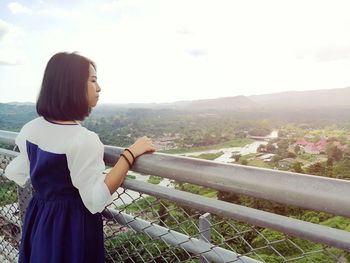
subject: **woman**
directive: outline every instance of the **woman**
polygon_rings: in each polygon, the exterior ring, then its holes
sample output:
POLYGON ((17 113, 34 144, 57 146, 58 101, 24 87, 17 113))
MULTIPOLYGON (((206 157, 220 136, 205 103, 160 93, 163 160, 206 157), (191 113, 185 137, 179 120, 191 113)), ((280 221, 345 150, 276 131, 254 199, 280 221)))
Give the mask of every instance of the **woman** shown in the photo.
POLYGON ((5 172, 7 177, 23 187, 30 178, 34 191, 33 196, 28 206, 22 232, 19 257, 19 262, 23 263, 32 262, 95 262, 104 262, 104 252, 103 233, 101 213, 106 206, 112 202, 112 195, 121 184, 126 174, 136 157, 146 152, 154 152, 155 148, 149 138, 145 137, 140 138, 131 146, 125 150, 118 161, 108 174, 103 174, 105 167, 103 160, 104 147, 96 134, 81 126, 79 122, 89 115, 92 108, 96 106, 101 89, 97 83, 96 66, 91 60, 75 53, 57 53, 49 61, 45 70, 41 88, 36 107, 39 117, 25 124, 16 138, 20 153, 8 166, 5 172))

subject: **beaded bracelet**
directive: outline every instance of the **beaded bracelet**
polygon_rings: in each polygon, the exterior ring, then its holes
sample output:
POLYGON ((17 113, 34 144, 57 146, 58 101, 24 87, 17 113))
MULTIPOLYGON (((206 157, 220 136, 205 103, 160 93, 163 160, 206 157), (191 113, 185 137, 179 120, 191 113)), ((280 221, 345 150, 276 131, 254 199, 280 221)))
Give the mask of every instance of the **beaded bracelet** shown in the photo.
POLYGON ((127 157, 126 157, 123 153, 119 155, 121 156, 125 159, 129 166, 129 170, 132 166, 132 165, 127 157))
POLYGON ((133 158, 133 162, 135 159, 135 157, 133 153, 127 148, 126 147, 125 151, 129 152, 133 158))

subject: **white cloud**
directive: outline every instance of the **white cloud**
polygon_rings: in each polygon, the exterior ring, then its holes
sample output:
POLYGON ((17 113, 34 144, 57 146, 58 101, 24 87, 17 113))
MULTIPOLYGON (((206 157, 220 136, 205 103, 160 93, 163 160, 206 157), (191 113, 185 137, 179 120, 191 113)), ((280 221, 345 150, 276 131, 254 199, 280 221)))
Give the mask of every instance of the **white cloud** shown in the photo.
POLYGON ((342 46, 325 48, 318 51, 315 56, 321 61, 328 62, 328 61, 337 60, 348 59, 350 56, 350 42, 348 46, 342 46))
POLYGON ((21 63, 19 58, 18 55, 16 56, 11 55, 13 54, 13 53, 8 55, 8 51, 6 52, 0 52, 0 66, 11 66, 20 65, 21 63))
POLYGON ((101 4, 100 9, 103 11, 108 11, 110 12, 115 10, 119 8, 120 8, 121 4, 119 3, 122 1, 118 0, 114 0, 110 2, 108 2, 101 4))
POLYGON ((3 40, 3 39, 8 32, 9 32, 10 28, 10 24, 9 24, 6 22, 0 19, 0 41, 3 40))
POLYGON ((10 61, 0 60, 0 66, 12 66, 17 64, 15 63, 10 61))
POLYGON ((204 56, 207 55, 207 51, 203 49, 197 48, 189 48, 185 50, 188 54, 194 57, 204 56))
POLYGON ((49 4, 43 1, 36 1, 38 3, 30 8, 20 3, 16 2, 11 2, 7 4, 7 6, 13 15, 14 14, 22 14, 35 15, 41 17, 41 18, 46 17, 46 19, 57 18, 61 18, 63 19, 68 18, 72 18, 76 16, 80 16, 84 11, 83 6, 82 8, 78 10, 73 8, 62 8, 62 7, 49 4))
POLYGON ((121 15, 122 15, 126 14, 124 12, 130 13, 128 12, 137 10, 142 12, 142 10, 146 11, 146 9, 148 9, 150 5, 154 7, 154 0, 150 2, 146 3, 148 2, 141 0, 111 0, 113 1, 108 1, 100 4, 98 5, 98 9, 104 12, 110 12, 121 11, 121 15))
POLYGON ((24 51, 22 48, 23 41, 25 34, 21 28, 0 19, 0 65, 3 66, 13 65, 17 65, 22 63, 24 59, 24 51))
POLYGON ((182 26, 178 26, 180 27, 177 29, 176 28, 176 33, 179 34, 184 35, 188 35, 193 34, 193 32, 187 28, 182 26))
POLYGON ((13 14, 31 14, 33 13, 32 9, 29 8, 17 2, 9 2, 7 6, 13 14))

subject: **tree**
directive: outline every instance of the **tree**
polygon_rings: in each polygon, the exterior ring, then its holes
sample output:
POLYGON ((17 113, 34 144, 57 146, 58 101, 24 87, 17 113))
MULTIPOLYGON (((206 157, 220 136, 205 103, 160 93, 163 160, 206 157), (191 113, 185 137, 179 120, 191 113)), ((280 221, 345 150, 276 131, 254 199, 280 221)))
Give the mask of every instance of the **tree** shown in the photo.
POLYGON ((332 157, 328 157, 330 158, 327 158, 326 167, 332 167, 334 162, 334 159, 332 157))
POLYGON ((239 162, 239 160, 241 156, 240 154, 234 154, 233 153, 232 158, 234 158, 235 162, 239 162))
POLYGON ((326 149, 326 153, 328 157, 328 158, 332 158, 336 161, 340 161, 343 157, 343 152, 337 146, 332 143, 328 143, 326 149))
POLYGON ((268 144, 266 146, 266 151, 270 153, 274 153, 276 151, 276 147, 271 143, 273 142, 268 142, 268 144))
POLYGON ((295 153, 298 154, 299 154, 301 149, 299 145, 295 145, 294 150, 295 153))
POLYGON ((325 176, 326 174, 326 168, 324 164, 322 163, 316 163, 311 165, 310 165, 307 170, 308 170, 308 173, 314 175, 325 176))
POLYGON ((286 151, 288 148, 289 144, 288 140, 282 140, 277 143, 278 149, 280 151, 286 151))
POLYGON ((296 162, 292 165, 291 170, 292 171, 298 173, 304 173, 304 170, 302 168, 302 163, 298 162, 296 162))
POLYGON ((249 134, 253 136, 264 136, 268 135, 271 131, 269 128, 261 127, 255 127, 249 131, 249 134))
POLYGON ((348 160, 342 160, 333 164, 332 175, 332 177, 342 179, 350 179, 350 161, 348 160))
POLYGON ((331 158, 328 158, 326 162, 326 175, 330 177, 334 176, 333 175, 333 168, 334 160, 331 156, 331 158))
POLYGON ((258 146, 257 151, 258 152, 266 152, 266 146, 262 144, 258 146))

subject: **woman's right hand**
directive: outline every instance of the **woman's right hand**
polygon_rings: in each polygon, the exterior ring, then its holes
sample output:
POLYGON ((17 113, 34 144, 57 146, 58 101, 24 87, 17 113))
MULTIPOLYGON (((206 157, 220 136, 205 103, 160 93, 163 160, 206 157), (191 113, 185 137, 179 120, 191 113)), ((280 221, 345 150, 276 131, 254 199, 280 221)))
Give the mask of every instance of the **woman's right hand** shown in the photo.
POLYGON ((143 136, 135 141, 135 143, 128 148, 133 154, 134 154, 135 158, 141 155, 146 152, 154 152, 156 149, 153 144, 151 140, 147 136, 143 136))

